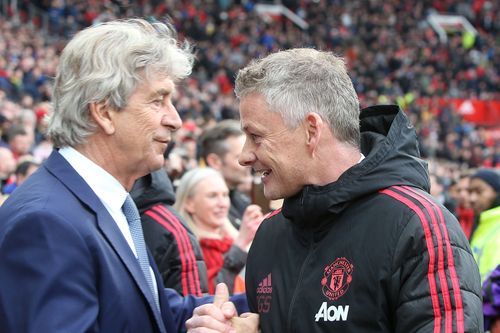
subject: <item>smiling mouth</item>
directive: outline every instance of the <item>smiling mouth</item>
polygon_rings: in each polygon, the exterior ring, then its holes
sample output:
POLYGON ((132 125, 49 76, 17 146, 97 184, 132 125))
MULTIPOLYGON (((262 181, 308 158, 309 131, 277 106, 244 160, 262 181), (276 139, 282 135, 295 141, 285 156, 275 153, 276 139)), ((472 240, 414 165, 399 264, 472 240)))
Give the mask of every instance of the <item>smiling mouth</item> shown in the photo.
POLYGON ((265 178, 271 174, 271 170, 260 170, 255 172, 258 174, 260 174, 261 179, 262 178, 265 178))
POLYGON ((214 216, 219 217, 217 218, 222 218, 227 216, 227 213, 224 211, 216 211, 218 212, 214 212, 214 216))

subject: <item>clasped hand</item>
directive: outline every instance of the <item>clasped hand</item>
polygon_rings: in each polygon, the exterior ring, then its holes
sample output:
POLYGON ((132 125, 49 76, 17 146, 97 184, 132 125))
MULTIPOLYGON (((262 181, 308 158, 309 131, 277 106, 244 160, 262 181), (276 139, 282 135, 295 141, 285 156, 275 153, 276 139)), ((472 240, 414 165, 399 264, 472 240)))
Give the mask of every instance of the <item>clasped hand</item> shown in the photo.
POLYGON ((192 318, 186 321, 186 327, 189 333, 257 333, 259 324, 259 315, 252 313, 245 313, 238 317, 236 309, 233 303, 229 301, 229 294, 227 286, 221 283, 216 286, 214 301, 212 304, 206 304, 198 307, 194 310, 192 318))

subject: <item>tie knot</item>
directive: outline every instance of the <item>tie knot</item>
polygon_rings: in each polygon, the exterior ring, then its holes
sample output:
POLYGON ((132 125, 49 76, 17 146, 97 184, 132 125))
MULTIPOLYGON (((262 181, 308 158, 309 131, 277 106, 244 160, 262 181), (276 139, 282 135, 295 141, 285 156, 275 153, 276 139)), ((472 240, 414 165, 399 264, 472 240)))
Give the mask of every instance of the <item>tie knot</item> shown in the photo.
POLYGON ((129 224, 133 221, 138 220, 140 220, 140 216, 137 208, 133 200, 130 195, 127 195, 126 199, 122 207, 122 210, 129 224))

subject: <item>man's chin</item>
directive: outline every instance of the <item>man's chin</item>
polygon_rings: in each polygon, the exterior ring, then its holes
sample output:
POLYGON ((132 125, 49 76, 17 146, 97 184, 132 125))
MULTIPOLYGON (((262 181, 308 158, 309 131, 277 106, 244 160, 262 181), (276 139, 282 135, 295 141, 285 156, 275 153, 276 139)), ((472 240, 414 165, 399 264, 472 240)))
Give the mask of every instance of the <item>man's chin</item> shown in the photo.
POLYGON ((154 161, 150 161, 150 162, 147 167, 147 174, 154 172, 160 169, 164 166, 164 160, 162 155, 161 157, 157 157, 154 161))
POLYGON ((268 200, 278 200, 283 198, 283 197, 279 191, 277 192, 272 189, 268 187, 264 186, 264 197, 268 200))

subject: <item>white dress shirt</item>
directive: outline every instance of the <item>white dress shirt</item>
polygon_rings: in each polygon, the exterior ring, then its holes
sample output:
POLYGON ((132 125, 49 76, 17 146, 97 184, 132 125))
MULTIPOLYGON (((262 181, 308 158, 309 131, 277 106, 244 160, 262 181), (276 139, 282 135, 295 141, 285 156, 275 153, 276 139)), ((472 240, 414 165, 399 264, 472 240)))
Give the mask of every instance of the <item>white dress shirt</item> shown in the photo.
MULTIPOLYGON (((64 147, 59 150, 59 152, 77 172, 90 187, 100 200, 111 216, 116 223, 119 229, 136 257, 137 259, 137 253, 126 218, 122 210, 122 207, 128 194, 120 182, 109 173, 72 147, 64 147)), ((150 266, 150 272, 152 276, 153 286, 156 292, 158 292, 156 282, 152 268, 150 266)))

